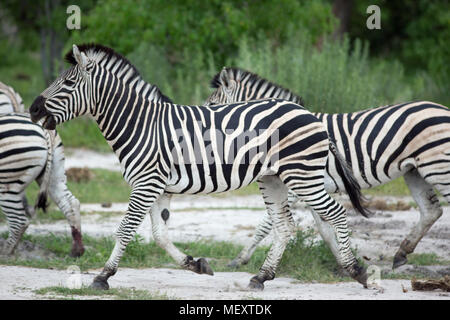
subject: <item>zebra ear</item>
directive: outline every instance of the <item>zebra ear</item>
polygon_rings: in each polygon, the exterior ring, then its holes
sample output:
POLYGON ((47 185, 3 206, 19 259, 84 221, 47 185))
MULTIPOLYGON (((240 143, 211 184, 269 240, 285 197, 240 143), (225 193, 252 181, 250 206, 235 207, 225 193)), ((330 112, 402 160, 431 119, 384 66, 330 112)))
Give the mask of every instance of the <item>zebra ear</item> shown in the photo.
POLYGON ((221 83, 226 87, 228 87, 229 83, 228 73, 226 67, 224 67, 220 73, 219 77, 220 83, 221 83))
POLYGON ((73 55, 78 65, 84 70, 86 69, 88 63, 88 59, 84 52, 80 52, 77 46, 75 45, 73 45, 73 55))

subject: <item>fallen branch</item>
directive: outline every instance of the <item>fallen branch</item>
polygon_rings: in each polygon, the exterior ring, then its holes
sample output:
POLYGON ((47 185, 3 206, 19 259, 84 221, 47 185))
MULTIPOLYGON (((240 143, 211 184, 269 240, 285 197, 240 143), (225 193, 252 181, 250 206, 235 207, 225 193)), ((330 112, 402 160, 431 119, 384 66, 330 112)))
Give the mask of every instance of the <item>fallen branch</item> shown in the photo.
POLYGON ((432 291, 438 289, 440 289, 444 291, 450 292, 450 278, 449 276, 445 276, 444 278, 437 280, 416 280, 414 277, 411 281, 412 289, 414 291, 432 291))

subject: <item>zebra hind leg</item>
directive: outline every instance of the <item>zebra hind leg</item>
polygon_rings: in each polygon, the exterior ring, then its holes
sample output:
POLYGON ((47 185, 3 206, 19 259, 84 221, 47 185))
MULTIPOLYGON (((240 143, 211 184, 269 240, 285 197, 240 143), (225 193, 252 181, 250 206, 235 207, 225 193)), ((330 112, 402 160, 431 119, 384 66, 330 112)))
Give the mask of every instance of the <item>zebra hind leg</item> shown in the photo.
POLYGON ((6 254, 9 255, 13 254, 23 234, 26 230, 30 222, 27 211, 28 208, 24 206, 24 194, 20 193, 8 193, 8 192, 1 195, 0 202, 0 206, 6 217, 9 229, 9 234, 4 247, 2 251, 6 254))
POLYGON ((318 214, 321 219, 331 225, 334 231, 334 234, 337 240, 337 248, 338 252, 337 261, 350 275, 354 279, 367 288, 367 272, 359 263, 353 254, 350 248, 350 242, 346 210, 341 204, 336 201, 326 192, 323 184, 318 184, 317 181, 304 181, 300 176, 296 179, 289 179, 286 183, 290 190, 294 191, 300 199, 304 201, 308 206, 318 214))
POLYGON ((263 219, 258 226, 254 235, 250 243, 243 248, 236 258, 233 259, 227 266, 231 268, 236 268, 240 266, 248 263, 258 244, 269 234, 272 229, 272 218, 266 210, 263 219))
POLYGON ((177 248, 174 245, 170 240, 168 236, 167 221, 170 214, 169 212, 170 202, 170 195, 164 194, 154 203, 150 214, 152 225, 152 234, 156 243, 162 248, 183 268, 199 274, 205 274, 212 275, 214 274, 206 259, 202 258, 195 260, 194 258, 183 253, 177 248))
POLYGON ((265 176, 258 181, 259 187, 262 193, 268 213, 272 220, 274 240, 269 252, 258 274, 251 279, 248 287, 253 290, 264 290, 264 281, 274 279, 276 270, 281 260, 284 251, 290 239, 294 232, 295 226, 292 219, 287 200, 287 189, 279 177, 273 176, 265 176))
MULTIPOLYGON (((250 260, 259 243, 265 238, 269 235, 272 229, 272 219, 267 210, 262 220, 259 224, 253 237, 251 242, 243 248, 236 258, 235 258, 226 266, 232 268, 238 268, 239 266, 247 264, 250 260)), ((289 191, 288 194, 288 205, 292 213, 293 211, 293 205, 298 201, 298 197, 293 192, 289 191)), ((291 219, 294 224, 293 215, 289 215, 289 219, 291 219)))
POLYGON ((418 205, 420 214, 420 220, 402 242, 394 257, 393 268, 394 269, 407 263, 407 255, 413 252, 419 242, 434 223, 443 213, 442 208, 440 205, 439 200, 432 186, 423 179, 415 169, 405 174, 404 179, 409 188, 414 199, 418 205))

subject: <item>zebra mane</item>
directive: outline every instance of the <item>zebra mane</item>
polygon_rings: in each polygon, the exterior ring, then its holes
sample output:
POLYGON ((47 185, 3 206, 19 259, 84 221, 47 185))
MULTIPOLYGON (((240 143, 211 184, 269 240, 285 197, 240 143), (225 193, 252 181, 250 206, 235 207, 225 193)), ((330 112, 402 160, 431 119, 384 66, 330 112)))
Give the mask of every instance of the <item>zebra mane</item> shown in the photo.
MULTIPOLYGON (((134 65, 126 58, 112 49, 103 45, 94 43, 90 43, 86 44, 77 45, 78 49, 86 55, 88 59, 94 61, 99 64, 108 69, 108 68, 115 69, 115 73, 119 76, 127 75, 128 77, 127 81, 130 82, 137 79, 138 80, 143 81, 151 87, 149 91, 153 97, 152 100, 164 102, 173 103, 171 99, 164 95, 157 86, 147 83, 142 77, 134 65)), ((78 65, 73 54, 73 50, 69 50, 65 56, 65 60, 72 65, 78 65)))
MULTIPOLYGON (((246 85, 252 86, 255 84, 261 85, 263 84, 267 84, 267 88, 271 88, 274 87, 283 91, 287 95, 293 97, 290 100, 303 106, 304 106, 304 102, 302 97, 283 87, 277 84, 273 83, 266 79, 265 79, 258 75, 249 71, 243 69, 232 67, 225 67, 228 77, 228 79, 234 80, 239 83, 245 79, 246 85)), ((211 88, 215 89, 219 88, 222 84, 220 80, 220 76, 221 72, 219 72, 212 79, 210 84, 211 88)))

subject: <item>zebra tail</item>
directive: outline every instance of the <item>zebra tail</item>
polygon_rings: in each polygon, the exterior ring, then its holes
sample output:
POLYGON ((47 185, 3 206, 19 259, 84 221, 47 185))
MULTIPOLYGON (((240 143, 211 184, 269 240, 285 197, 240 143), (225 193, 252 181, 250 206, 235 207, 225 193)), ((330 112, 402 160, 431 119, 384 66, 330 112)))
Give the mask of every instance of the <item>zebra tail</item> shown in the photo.
POLYGON ((39 208, 46 212, 48 205, 48 191, 50 184, 50 180, 52 169, 53 158, 54 146, 54 135, 56 134, 49 130, 45 130, 46 139, 47 145, 47 157, 45 169, 44 173, 40 187, 39 193, 35 205, 35 209, 39 208))
POLYGON ((362 203, 364 201, 364 197, 361 192, 361 188, 359 184, 355 178, 350 168, 345 160, 339 152, 334 142, 330 141, 330 150, 336 158, 336 165, 337 171, 343 181, 344 186, 347 193, 354 208, 361 214, 365 217, 368 218, 372 216, 373 212, 363 206, 362 203))

